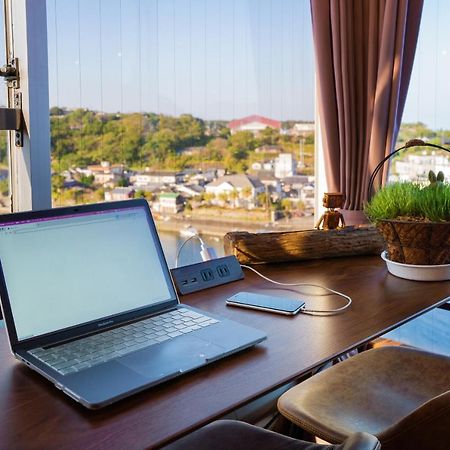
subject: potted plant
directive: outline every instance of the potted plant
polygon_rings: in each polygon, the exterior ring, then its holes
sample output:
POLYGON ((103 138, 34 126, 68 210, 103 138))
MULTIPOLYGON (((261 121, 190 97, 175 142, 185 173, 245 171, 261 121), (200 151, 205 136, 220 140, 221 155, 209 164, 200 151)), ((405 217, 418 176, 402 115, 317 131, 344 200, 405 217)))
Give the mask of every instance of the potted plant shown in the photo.
MULTIPOLYGON (((424 185, 417 182, 397 182, 388 184, 376 192, 365 208, 365 212, 369 219, 374 222, 383 236, 387 246, 386 252, 382 255, 387 262, 400 263, 396 265, 433 266, 450 266, 450 184, 444 180, 444 174, 440 172, 436 174, 430 170, 429 175, 429 183, 424 185)), ((417 140, 408 146, 418 145, 433 146, 417 140)), ((371 184, 374 178, 375 171, 371 178, 371 184)), ((447 279, 442 277, 442 272, 439 279, 447 279)))

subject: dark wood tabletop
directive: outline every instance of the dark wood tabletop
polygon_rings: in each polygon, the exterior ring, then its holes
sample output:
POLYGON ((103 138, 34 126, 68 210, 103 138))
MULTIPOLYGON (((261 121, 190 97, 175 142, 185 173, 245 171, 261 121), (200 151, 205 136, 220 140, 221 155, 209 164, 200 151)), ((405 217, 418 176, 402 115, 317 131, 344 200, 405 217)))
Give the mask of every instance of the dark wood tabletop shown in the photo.
MULTIPOLYGON (((0 448, 15 449, 75 449, 139 449, 160 446, 269 392, 305 374, 335 357, 360 345, 433 308, 450 300, 450 282, 416 282, 404 280, 390 275, 381 259, 376 256, 369 256, 258 266, 259 270, 277 280, 285 282, 308 282, 322 285, 344 292, 353 298, 351 309, 341 315, 329 317, 314 317, 301 314, 291 317, 225 306, 225 299, 239 291, 270 292, 285 296, 299 297, 298 293, 273 286, 247 270, 244 280, 182 297, 182 302, 263 330, 267 333, 268 339, 255 347, 114 404, 101 410, 89 411, 70 399, 46 380, 15 360, 9 352, 4 329, 0 333, 0 448)), ((309 309, 335 308, 343 304, 343 300, 335 296, 312 296, 312 292, 320 293, 319 288, 297 288, 309 309)))

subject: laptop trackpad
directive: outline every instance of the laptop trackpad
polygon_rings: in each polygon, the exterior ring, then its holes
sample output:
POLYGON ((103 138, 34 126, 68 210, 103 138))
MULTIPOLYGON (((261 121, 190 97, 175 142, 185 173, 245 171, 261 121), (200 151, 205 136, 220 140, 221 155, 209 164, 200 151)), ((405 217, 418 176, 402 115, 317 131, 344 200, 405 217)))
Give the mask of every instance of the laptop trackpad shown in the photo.
POLYGON ((207 360, 212 359, 224 353, 224 349, 216 345, 188 335, 184 335, 181 339, 175 339, 154 345, 148 348, 117 359, 118 362, 146 377, 152 380, 167 376, 171 374, 187 371, 205 364, 207 360))

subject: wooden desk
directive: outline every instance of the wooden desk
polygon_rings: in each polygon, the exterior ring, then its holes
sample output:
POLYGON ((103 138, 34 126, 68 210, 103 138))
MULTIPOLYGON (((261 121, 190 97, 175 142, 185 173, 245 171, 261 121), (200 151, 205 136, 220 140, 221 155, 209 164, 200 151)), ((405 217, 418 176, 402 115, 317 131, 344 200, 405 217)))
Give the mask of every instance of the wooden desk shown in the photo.
MULTIPOLYGON (((352 349, 449 300, 450 282, 413 282, 400 279, 388 274, 384 264, 379 257, 355 257, 321 261, 260 266, 260 270, 280 281, 318 283, 348 293, 353 299, 353 305, 349 311, 339 316, 329 317, 314 317, 303 315, 288 317, 224 306, 225 298, 241 290, 259 291, 271 289, 271 285, 247 270, 245 280, 181 298, 183 302, 261 329, 267 333, 269 339, 258 346, 166 383, 99 411, 89 411, 72 401, 44 379, 13 359, 9 353, 3 329, 0 338, 0 447, 9 449, 22 448, 138 449, 161 445, 235 409, 308 372, 342 353, 352 349)), ((306 298, 308 307, 336 307, 342 299, 301 295, 306 298)))

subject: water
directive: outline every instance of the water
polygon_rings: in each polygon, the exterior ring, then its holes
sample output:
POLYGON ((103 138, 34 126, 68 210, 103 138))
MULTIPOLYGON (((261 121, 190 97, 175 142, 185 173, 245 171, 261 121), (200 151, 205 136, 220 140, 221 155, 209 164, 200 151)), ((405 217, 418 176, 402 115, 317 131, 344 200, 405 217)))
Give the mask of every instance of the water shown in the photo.
MULTIPOLYGON (((175 261, 178 250, 186 239, 186 237, 182 236, 175 232, 160 231, 158 232, 167 261, 170 268, 175 267, 175 261)), ((195 238, 188 241, 181 251, 179 259, 179 266, 192 264, 202 261, 200 254, 200 242, 195 238)), ((202 240, 210 247, 215 249, 218 257, 224 256, 223 244, 222 239, 214 236, 202 235, 202 240)))

